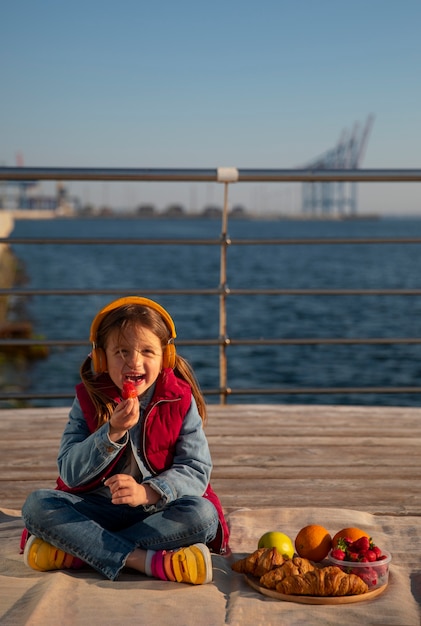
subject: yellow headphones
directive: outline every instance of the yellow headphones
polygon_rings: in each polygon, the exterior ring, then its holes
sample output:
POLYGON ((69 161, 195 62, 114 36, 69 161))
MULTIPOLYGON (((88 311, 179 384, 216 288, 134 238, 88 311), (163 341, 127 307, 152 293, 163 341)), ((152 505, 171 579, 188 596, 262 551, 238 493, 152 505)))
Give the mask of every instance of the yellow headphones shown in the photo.
POLYGON ((107 364, 105 350, 96 346, 96 339, 98 328, 106 314, 122 306, 134 304, 148 307, 155 310, 161 315, 171 334, 171 338, 165 347, 163 353, 163 368, 174 368, 176 359, 176 350, 173 342, 176 337, 176 332, 174 323, 168 312, 161 306, 157 303, 149 299, 135 296, 131 296, 118 299, 110 303, 98 312, 91 325, 90 334, 90 341, 92 344, 92 351, 91 355, 93 368, 96 373, 104 373, 107 369, 107 364))

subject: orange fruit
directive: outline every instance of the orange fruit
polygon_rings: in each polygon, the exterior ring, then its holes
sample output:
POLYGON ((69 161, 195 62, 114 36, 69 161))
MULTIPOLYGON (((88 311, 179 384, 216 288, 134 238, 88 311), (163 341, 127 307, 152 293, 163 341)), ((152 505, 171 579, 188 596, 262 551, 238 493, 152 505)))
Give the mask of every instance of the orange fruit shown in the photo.
POLYGON ((340 538, 348 538, 352 541, 355 541, 364 536, 370 537, 365 531, 356 527, 349 527, 342 529, 335 534, 332 541, 332 548, 337 548, 337 543, 340 538))
POLYGON ((311 524, 301 529, 298 533, 295 540, 295 548, 298 555, 303 558, 316 562, 322 561, 328 554, 332 545, 332 539, 327 529, 319 525, 311 524))

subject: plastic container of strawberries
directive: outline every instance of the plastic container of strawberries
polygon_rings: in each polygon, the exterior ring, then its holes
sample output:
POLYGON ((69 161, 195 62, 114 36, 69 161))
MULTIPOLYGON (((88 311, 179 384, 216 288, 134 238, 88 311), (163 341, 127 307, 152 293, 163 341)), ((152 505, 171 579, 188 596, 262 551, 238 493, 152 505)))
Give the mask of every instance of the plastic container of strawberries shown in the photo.
POLYGON ((382 551, 382 558, 379 560, 371 562, 357 562, 335 559, 329 551, 327 559, 331 565, 339 566, 345 573, 352 573, 357 575, 366 582, 370 591, 388 584, 389 572, 389 567, 392 557, 390 553, 386 551, 382 551))

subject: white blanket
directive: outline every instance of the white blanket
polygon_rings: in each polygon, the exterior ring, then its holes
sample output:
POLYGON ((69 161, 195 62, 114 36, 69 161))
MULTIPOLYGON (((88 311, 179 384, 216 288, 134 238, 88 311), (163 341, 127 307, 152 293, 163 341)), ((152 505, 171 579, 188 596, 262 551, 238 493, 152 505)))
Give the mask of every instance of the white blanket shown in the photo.
POLYGON ((40 573, 26 567, 19 552, 19 541, 23 523, 19 512, 0 508, 0 625, 5 626, 66 626, 119 624, 189 626, 205 626, 229 624, 236 626, 281 625, 370 625, 419 626, 421 598, 421 519, 416 517, 374 516, 358 511, 316 508, 275 508, 260 510, 236 510, 228 516, 231 532, 232 557, 213 556, 214 582, 203 586, 192 586, 155 580, 128 570, 115 582, 108 581, 91 569, 40 573), (280 601, 260 594, 246 583, 243 576, 231 571, 231 563, 256 549, 259 537, 268 530, 281 530, 294 539, 299 529, 310 523, 322 524, 333 534, 345 526, 363 527, 380 547, 392 553, 389 585, 384 593, 372 600, 335 606, 311 605, 280 601))

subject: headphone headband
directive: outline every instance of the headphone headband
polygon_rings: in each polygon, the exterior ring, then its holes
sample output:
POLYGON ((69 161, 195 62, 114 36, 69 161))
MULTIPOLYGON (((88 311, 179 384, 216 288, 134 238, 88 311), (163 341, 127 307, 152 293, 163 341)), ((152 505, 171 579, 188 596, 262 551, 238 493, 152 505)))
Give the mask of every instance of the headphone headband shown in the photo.
POLYGON ((160 305, 154 301, 146 298, 134 296, 129 296, 118 299, 110 303, 100 310, 92 322, 90 332, 90 341, 92 344, 92 357, 94 372, 99 373, 106 371, 106 358, 104 349, 96 347, 96 339, 99 326, 106 315, 110 312, 123 306, 130 305, 138 305, 148 307, 159 313, 163 319, 170 332, 171 337, 167 345, 164 349, 163 360, 163 366, 166 367, 174 368, 176 360, 176 350, 173 342, 176 337, 175 325, 169 313, 160 305))
POLYGON ((172 339, 176 339, 176 334, 175 325, 169 313, 159 304, 147 298, 132 296, 131 296, 118 299, 110 303, 98 312, 91 325, 90 334, 90 342, 95 344, 98 329, 100 324, 107 313, 120 307, 133 304, 136 305, 145 306, 153 309, 161 315, 165 322, 171 334, 172 339))

